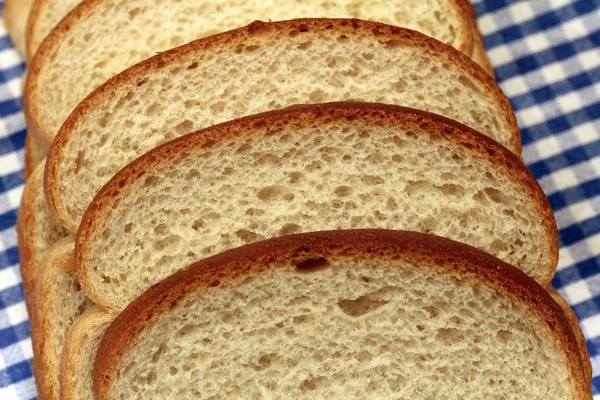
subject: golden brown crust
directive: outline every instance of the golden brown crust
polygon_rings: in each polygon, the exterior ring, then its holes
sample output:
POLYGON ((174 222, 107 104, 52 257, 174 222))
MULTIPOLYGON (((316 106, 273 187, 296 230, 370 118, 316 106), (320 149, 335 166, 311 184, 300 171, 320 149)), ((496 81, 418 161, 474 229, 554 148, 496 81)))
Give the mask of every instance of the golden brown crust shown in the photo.
POLYGON ((4 24, 11 39, 15 47, 22 57, 26 57, 26 26, 33 0, 5 0, 2 15, 4 24))
POLYGON ((33 310, 31 297, 34 291, 35 281, 37 270, 36 259, 41 255, 37 254, 38 250, 31 232, 37 224, 35 216, 35 211, 32 206, 36 194, 40 179, 43 179, 43 166, 38 166, 36 170, 33 172, 25 186, 22 196, 19 209, 16 228, 18 240, 18 247, 20 258, 20 273, 22 278, 27 309, 31 317, 33 310))
POLYGON ((24 178, 26 181, 35 169, 46 157, 48 153, 48 149, 38 142, 40 141, 31 135, 27 134, 25 141, 24 171, 24 178))
MULTIPOLYGON (((341 19, 303 19, 289 21, 266 23, 257 21, 245 27, 192 42, 188 44, 159 54, 131 67, 107 81, 84 99, 66 120, 55 140, 49 155, 46 178, 46 191, 49 203, 61 225, 75 233, 79 223, 69 216, 67 211, 68 201, 58 189, 59 169, 66 152, 80 131, 77 127, 81 126, 88 112, 106 103, 119 89, 143 80, 146 75, 182 62, 191 56, 196 59, 205 53, 213 51, 234 51, 239 44, 249 41, 268 41, 274 38, 283 40, 291 31, 306 35, 332 31, 349 36, 367 35, 376 37, 379 41, 397 40, 408 46, 414 46, 437 56, 445 55, 449 61, 460 65, 466 74, 483 85, 497 104, 511 129, 512 143, 508 148, 516 154, 521 154, 521 138, 515 115, 508 100, 494 81, 484 70, 467 57, 449 46, 414 31, 368 21, 341 19)), ((40 70, 35 58, 30 76, 35 76, 34 70, 40 70)), ((34 79, 28 84, 32 92, 37 84, 34 79)))
POLYGON ((251 136, 258 131, 254 126, 266 126, 274 130, 281 126, 290 125, 297 126, 333 123, 337 121, 359 120, 365 124, 371 124, 413 127, 416 132, 427 123, 430 132, 438 132, 448 140, 471 151, 477 157, 489 160, 502 169, 514 180, 522 185, 539 211, 540 221, 544 226, 548 243, 546 253, 552 256, 542 283, 547 285, 555 273, 558 257, 558 234, 552 210, 541 188, 536 180, 516 156, 491 139, 465 126, 444 117, 422 111, 397 106, 378 104, 349 102, 351 103, 332 103, 316 105, 301 105, 248 117, 228 122, 186 135, 156 148, 131 163, 114 176, 99 192, 85 212, 77 234, 76 251, 76 262, 80 281, 89 297, 96 303, 108 310, 118 311, 101 296, 96 293, 88 275, 89 263, 89 254, 93 245, 91 237, 121 195, 126 196, 128 190, 134 190, 135 184, 145 175, 161 164, 166 163, 183 151, 190 151, 204 147, 212 142, 237 137, 251 136))
POLYGON ((271 268, 280 268, 290 262, 296 264, 304 260, 319 257, 339 257, 368 256, 384 258, 399 257, 423 261, 414 263, 420 267, 452 271, 472 280, 492 287, 521 304, 546 325, 553 334, 557 345, 564 350, 565 360, 569 365, 577 399, 585 399, 590 389, 585 386, 584 372, 576 341, 567 319, 559 307, 552 299, 546 290, 519 270, 475 248, 456 242, 431 235, 412 232, 381 230, 351 230, 320 232, 286 236, 252 244, 222 253, 189 266, 150 288, 127 307, 108 328, 97 354, 94 370, 94 389, 98 400, 108 399, 108 390, 122 362, 121 358, 128 350, 137 336, 154 322, 162 312, 166 312, 189 293, 198 292, 223 280, 249 275, 254 275, 271 268))
POLYGON ((586 382, 588 387, 591 387, 592 377, 593 373, 591 361, 586 344, 586 339, 580 327, 579 321, 576 315, 566 300, 557 290, 550 286, 547 290, 554 300, 561 308, 565 316, 570 324, 575 337, 577 341, 580 352, 580 356, 584 370, 586 382))
POLYGON ((26 44, 26 54, 28 60, 32 60, 34 56, 37 49, 35 43, 40 43, 41 41, 37 38, 35 38, 35 28, 38 22, 41 15, 41 11, 44 7, 44 3, 48 0, 33 0, 29 17, 27 21, 26 30, 26 44))
MULTIPOLYGON (((83 399, 83 393, 78 393, 76 384, 82 373, 78 368, 76 361, 81 349, 85 347, 86 343, 90 340, 90 335, 97 335, 99 331, 114 320, 115 315, 108 313, 97 306, 93 306, 85 312, 77 319, 69 330, 66 337, 62 352, 60 371, 60 397, 62 400, 83 399)), ((88 384, 92 385, 91 380, 88 384)), ((93 361, 89 360, 90 364, 93 361)))

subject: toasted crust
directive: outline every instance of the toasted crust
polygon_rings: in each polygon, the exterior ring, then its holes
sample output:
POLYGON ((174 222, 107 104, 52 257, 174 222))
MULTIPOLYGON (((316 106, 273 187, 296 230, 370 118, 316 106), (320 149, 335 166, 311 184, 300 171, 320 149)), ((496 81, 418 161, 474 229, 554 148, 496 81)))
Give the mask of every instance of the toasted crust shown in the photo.
POLYGON ((34 238, 31 232, 36 225, 36 217, 32 205, 34 199, 36 195, 37 189, 41 183, 39 180, 43 179, 43 167, 40 166, 33 172, 24 189, 21 200, 18 214, 16 228, 18 240, 18 247, 20 259, 20 272, 22 279, 26 304, 30 317, 33 311, 31 297, 33 293, 37 274, 37 261, 45 249, 37 249, 34 238))
POLYGON ((50 305, 46 300, 48 296, 48 291, 51 284, 51 279, 42 279, 45 277, 52 278, 52 269, 60 267, 66 267, 70 271, 74 271, 74 264, 72 256, 74 237, 68 236, 55 244, 46 251, 39 267, 39 271, 40 279, 30 301, 33 306, 34 312, 30 314, 30 325, 33 353, 33 359, 32 366, 38 392, 39 399, 52 399, 53 386, 51 381, 51 377, 49 373, 52 369, 54 360, 51 355, 54 349, 47 340, 48 336, 48 332, 53 322, 50 318, 50 311, 46 308, 50 305))
POLYGON ((26 181, 35 169, 46 157, 48 153, 48 148, 39 143, 39 140, 31 135, 27 135, 25 141, 24 173, 24 178, 26 181))
POLYGON ((42 42, 43 38, 37 37, 37 33, 35 29, 40 17, 43 13, 43 9, 48 1, 46 0, 33 0, 29 17, 27 21, 26 28, 26 37, 25 46, 27 58, 28 60, 32 60, 39 45, 42 42))
MULTIPOLYGON (((511 131, 511 144, 508 148, 516 154, 521 154, 521 138, 515 115, 508 100, 494 81, 484 70, 468 58, 451 47, 417 32, 378 23, 356 20, 332 19, 303 19, 271 23, 255 22, 245 27, 192 42, 186 45, 161 53, 130 68, 110 79, 83 100, 64 123, 53 144, 49 157, 46 179, 46 189, 49 202, 60 223, 72 232, 77 231, 78 223, 67 212, 70 200, 65 192, 58 189, 57 181, 61 179, 60 170, 65 154, 78 138, 85 116, 91 110, 102 106, 121 88, 133 85, 152 73, 181 63, 187 58, 192 57, 197 58, 204 54, 225 49, 235 49, 238 44, 250 41, 254 43, 265 42, 288 36, 289 32, 295 32, 302 28, 304 35, 318 34, 324 31, 332 31, 349 36, 376 36, 380 41, 391 40, 399 41, 407 46, 419 47, 425 52, 445 56, 451 62, 461 66, 466 75, 481 83, 504 117, 511 131)), ((36 83, 34 79, 29 82, 29 95, 34 96, 36 83)), ((32 72, 37 67, 32 64, 32 72)))
MULTIPOLYGON (((18 237, 18 246, 20 257, 20 271, 22 278, 26 302, 28 310, 31 316, 33 311, 32 306, 31 296, 35 288, 35 283, 38 273, 38 264, 46 250, 55 242, 49 243, 43 243, 42 236, 46 232, 42 232, 45 228, 45 221, 40 221, 45 217, 38 213, 35 207, 35 202, 37 198, 44 195, 43 190, 44 162, 41 161, 29 178, 25 186, 21 200, 16 228, 18 237)), ((56 241, 67 235, 62 229, 58 229, 58 235, 55 237, 56 241)))
POLYGON ((552 331, 559 347, 564 349, 565 359, 569 364, 577 400, 589 398, 589 389, 586 385, 584 371, 579 355, 576 339, 563 312, 542 287, 517 269, 487 254, 469 246, 434 236, 411 232, 380 230, 355 230, 320 232, 287 236, 256 243, 222 253, 194 264, 152 287, 130 304, 116 319, 108 329, 97 353, 94 370, 94 388, 98 400, 108 399, 110 386, 123 361, 122 357, 131 347, 136 338, 162 314, 181 300, 189 293, 200 292, 215 282, 242 276, 254 275, 271 268, 277 268, 315 257, 347 257, 368 255, 383 258, 402 257, 422 261, 414 264, 423 267, 454 271, 473 281, 480 282, 494 288, 523 305, 552 331))
POLYGON ((22 57, 26 57, 26 26, 33 0, 5 0, 2 14, 4 23, 8 33, 15 47, 22 57))
POLYGON ((516 156, 494 141, 475 131, 454 121, 426 112, 397 106, 363 103, 331 103, 319 105, 301 105, 244 118, 214 126, 179 138, 156 148, 131 163, 114 176, 99 192, 85 213, 77 235, 76 250, 76 261, 79 279, 89 297, 96 303, 108 310, 119 311, 114 306, 97 293, 88 274, 93 234, 119 200, 120 196, 126 196, 128 192, 143 175, 150 173, 156 167, 173 159, 181 152, 203 147, 213 142, 233 137, 252 136, 256 131, 253 126, 270 126, 274 128, 290 124, 295 126, 310 125, 321 122, 352 119, 361 119, 365 124, 400 123, 409 127, 414 125, 415 129, 424 122, 434 127, 450 141, 473 152, 480 158, 489 159, 527 190, 532 202, 536 205, 546 232, 547 244, 547 252, 551 257, 543 281, 544 285, 549 283, 555 272, 558 258, 558 234, 552 210, 541 188, 535 179, 516 156))
MULTIPOLYGON (((90 359, 84 360, 80 358, 88 354, 84 352, 82 355, 82 349, 86 348, 89 341, 100 335, 103 335, 106 328, 114 319, 116 315, 108 313, 97 306, 93 306, 80 316, 75 322, 69 330, 63 347, 60 371, 60 399, 67 400, 79 399, 86 400, 83 393, 79 390, 80 380, 82 374, 80 362, 92 363, 90 359)), ((93 386, 90 379, 89 387, 93 386)))
POLYGON ((566 300, 557 290, 550 286, 547 290, 554 300, 561 308, 565 316, 570 324, 575 337, 577 341, 580 352, 580 356, 584 370, 587 384, 587 387, 591 387, 591 384, 593 372, 590 356, 587 349, 586 343, 586 339, 580 327, 578 318, 566 300))

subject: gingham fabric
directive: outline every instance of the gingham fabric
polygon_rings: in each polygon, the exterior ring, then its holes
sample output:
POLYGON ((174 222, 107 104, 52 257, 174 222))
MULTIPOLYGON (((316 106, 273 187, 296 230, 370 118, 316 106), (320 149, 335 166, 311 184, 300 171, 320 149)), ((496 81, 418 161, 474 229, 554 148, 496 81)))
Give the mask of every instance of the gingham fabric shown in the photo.
MULTIPOLYGON (((511 101, 517 115, 523 136, 524 159, 539 181, 549 198, 556 215, 561 241, 560 262, 554 285, 566 297, 580 319, 594 367, 593 391, 596 399, 600 399, 600 0, 475 0, 479 26, 484 36, 489 56, 496 69, 497 80, 511 101)), ((25 133, 20 85, 24 64, 15 51, 2 25, 0 29, 0 399, 30 399, 36 396, 31 366, 32 353, 28 322, 18 268, 17 236, 14 227, 23 184, 23 152, 25 133)))

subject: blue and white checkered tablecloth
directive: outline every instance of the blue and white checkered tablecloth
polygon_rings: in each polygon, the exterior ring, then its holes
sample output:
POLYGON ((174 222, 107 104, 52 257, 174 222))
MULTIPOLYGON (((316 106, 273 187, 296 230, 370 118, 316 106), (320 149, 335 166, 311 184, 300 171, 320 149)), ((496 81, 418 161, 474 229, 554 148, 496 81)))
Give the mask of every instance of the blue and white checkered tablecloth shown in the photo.
MULTIPOLYGON (((524 160, 540 182, 554 209, 561 237, 560 263, 554 285, 566 297, 580 319, 594 367, 594 399, 600 399, 600 0, 474 0, 489 56, 496 69, 497 80, 511 101, 517 115, 523 136, 524 160)), ((36 395, 31 366, 32 353, 28 321, 18 267, 17 237, 14 227, 23 186, 23 155, 25 132, 20 85, 24 64, 12 46, 4 27, 0 25, 0 399, 31 399, 36 395)))

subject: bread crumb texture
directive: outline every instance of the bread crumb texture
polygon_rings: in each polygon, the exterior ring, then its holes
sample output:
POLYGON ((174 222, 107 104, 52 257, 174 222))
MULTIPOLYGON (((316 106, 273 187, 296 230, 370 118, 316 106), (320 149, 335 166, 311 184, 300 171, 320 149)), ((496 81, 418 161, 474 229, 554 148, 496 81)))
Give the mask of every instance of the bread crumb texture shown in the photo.
POLYGON ((422 266, 423 261, 405 258, 376 260, 358 256, 320 258, 298 265, 281 265, 253 275, 243 274, 234 278, 217 281, 207 289, 187 294, 133 340, 133 347, 127 350, 118 366, 109 396, 115 399, 153 398, 249 398, 256 399, 313 398, 479 399, 571 399, 573 387, 563 353, 552 338, 552 334, 545 322, 534 320, 525 306, 490 286, 450 271, 422 266))
POLYGON ((95 294, 110 304, 123 308, 149 286, 193 262, 231 248, 277 236, 310 231, 367 228, 402 229, 436 234, 478 247, 517 267, 539 281, 547 280, 552 261, 552 252, 533 191, 511 172, 467 143, 463 146, 445 137, 459 134, 448 127, 438 127, 424 119, 421 125, 387 117, 382 120, 377 112, 363 121, 355 121, 356 115, 342 109, 341 115, 329 121, 326 113, 316 121, 310 111, 304 120, 291 111, 289 121, 282 117, 263 124, 261 118, 233 123, 229 128, 201 132, 188 142, 174 143, 150 168, 143 162, 129 172, 127 186, 115 183, 99 202, 106 201, 97 215, 90 215, 93 228, 87 231, 85 240, 78 244, 86 275, 95 294))
MULTIPOLYGON (((240 0, 218 1, 196 1, 192 2, 165 0, 151 2, 136 0, 128 1, 112 0, 108 1, 96 1, 86 8, 77 11, 84 15, 75 22, 61 28, 60 42, 51 54, 46 55, 48 66, 40 81, 39 112, 43 113, 43 119, 55 134, 69 114, 82 99, 110 77, 158 52, 182 45, 191 41, 248 24, 256 20, 277 21, 298 18, 357 18, 376 21, 413 29, 438 39, 443 42, 461 46, 458 42, 470 27, 462 17, 453 1, 423 0, 406 0, 395 2, 384 0, 370 0, 367 7, 361 0, 319 1, 296 1, 291 5, 282 6, 278 0, 252 1, 240 0), (113 40, 116 32, 121 32, 126 40, 113 40), (64 90, 66 76, 69 82, 69 90, 64 90), (75 62, 79 67, 73 68, 75 62)), ((42 39, 43 31, 36 34, 37 43, 42 39)), ((65 7, 57 7, 59 12, 64 12, 65 7)), ((65 3, 63 0, 49 3, 65 3)))
POLYGON ((267 32, 226 36, 203 50, 204 44, 175 50, 162 60, 155 59, 146 66, 137 67, 96 93, 66 123, 60 135, 71 135, 59 150, 55 195, 60 198, 60 213, 71 222, 70 229, 76 229, 86 208, 103 185, 125 165, 156 146, 193 131, 237 118, 299 104, 339 101, 362 101, 401 105, 436 113, 458 121, 494 139, 515 153, 520 137, 508 102, 490 88, 484 71, 477 75, 465 67, 466 58, 458 63, 457 55, 423 45, 424 37, 402 30, 393 33, 382 25, 365 25, 357 22, 359 28, 353 28, 350 21, 331 23, 331 30, 318 20, 311 20, 304 25, 296 22, 286 27, 274 24, 254 25, 267 32), (377 34, 375 29, 380 29, 386 34, 377 34))

